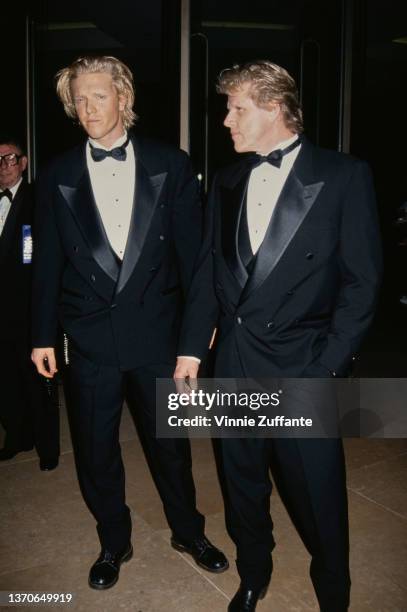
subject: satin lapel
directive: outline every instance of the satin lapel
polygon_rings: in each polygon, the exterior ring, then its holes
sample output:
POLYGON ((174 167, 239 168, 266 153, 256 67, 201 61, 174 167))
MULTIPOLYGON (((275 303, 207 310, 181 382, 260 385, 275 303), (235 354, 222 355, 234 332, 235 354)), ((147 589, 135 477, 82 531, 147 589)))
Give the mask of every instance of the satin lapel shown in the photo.
POLYGON ((93 256, 98 264, 113 281, 117 281, 120 269, 120 266, 111 247, 105 231, 101 217, 96 204, 91 186, 89 173, 87 167, 76 187, 64 185, 59 185, 59 188, 79 226, 83 235, 89 246, 93 256))
POLYGON ((144 167, 141 160, 137 157, 136 166, 136 184, 130 225, 126 248, 116 292, 116 294, 122 290, 128 281, 138 261, 143 248, 155 209, 164 183, 167 175, 166 172, 153 176, 149 176, 147 169, 144 167))
POLYGON ((307 174, 306 169, 309 160, 301 160, 299 155, 297 159, 299 163, 294 165, 289 175, 277 202, 263 242, 258 252, 253 272, 246 285, 241 297, 241 303, 256 289, 260 286, 271 273, 280 260, 315 201, 324 183, 320 182, 304 185, 301 179, 307 174))
POLYGON ((222 250, 225 261, 234 276, 241 287, 244 287, 248 278, 248 273, 240 258, 238 248, 238 232, 241 214, 243 207, 244 199, 246 196, 249 176, 246 172, 232 187, 223 185, 220 186, 221 208, 221 230, 222 250))

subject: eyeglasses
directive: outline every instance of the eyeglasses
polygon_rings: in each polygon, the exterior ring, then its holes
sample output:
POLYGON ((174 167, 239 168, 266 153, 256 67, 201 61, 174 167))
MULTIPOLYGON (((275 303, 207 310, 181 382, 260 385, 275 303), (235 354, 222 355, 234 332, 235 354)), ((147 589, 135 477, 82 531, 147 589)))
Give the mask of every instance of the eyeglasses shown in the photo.
POLYGON ((14 153, 8 153, 10 154, 0 155, 0 166, 2 166, 4 162, 5 164, 8 167, 17 165, 19 161, 25 155, 19 154, 21 155, 18 155, 14 153))

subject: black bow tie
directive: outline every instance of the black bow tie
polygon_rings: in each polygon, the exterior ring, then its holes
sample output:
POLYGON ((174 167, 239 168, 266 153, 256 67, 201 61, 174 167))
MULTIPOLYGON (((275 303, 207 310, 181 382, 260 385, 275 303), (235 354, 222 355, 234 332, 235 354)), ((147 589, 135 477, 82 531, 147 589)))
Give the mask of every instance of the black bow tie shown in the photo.
POLYGON ((127 156, 126 149, 129 142, 129 136, 123 145, 114 148, 110 150, 107 150, 95 147, 89 142, 92 157, 95 162, 103 161, 106 157, 111 157, 118 161, 125 161, 127 156))
POLYGON ((281 168, 282 158, 298 146, 299 146, 301 142, 301 138, 300 137, 284 149, 276 149, 266 156, 264 156, 257 154, 251 154, 247 159, 248 163, 252 169, 256 167, 265 162, 266 162, 278 168, 281 168))
POLYGON ((8 188, 3 191, 0 192, 0 199, 4 197, 7 197, 11 203, 12 201, 12 194, 11 192, 8 188))

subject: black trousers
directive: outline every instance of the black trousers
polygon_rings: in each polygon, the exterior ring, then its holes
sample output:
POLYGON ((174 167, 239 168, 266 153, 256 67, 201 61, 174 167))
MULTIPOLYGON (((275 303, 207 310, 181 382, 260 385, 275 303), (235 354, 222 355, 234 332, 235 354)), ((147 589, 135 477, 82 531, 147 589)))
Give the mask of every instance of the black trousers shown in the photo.
POLYGON ((123 372, 118 367, 104 366, 93 363, 75 351, 70 351, 70 364, 67 370, 68 380, 68 400, 73 424, 74 442, 79 480, 84 498, 97 522, 97 528, 102 547, 108 548, 112 552, 120 551, 129 541, 131 534, 131 524, 130 513, 125 501, 125 475, 119 440, 119 429, 123 402, 127 393, 137 410, 143 434, 147 457, 164 509, 171 530, 178 538, 189 540, 204 534, 204 517, 197 511, 193 478, 190 445, 187 439, 157 439, 155 435, 155 378, 172 378, 174 364, 157 364, 123 372))
POLYGON ((0 421, 6 432, 4 448, 17 451, 35 447, 40 458, 46 461, 55 461, 59 455, 59 419, 58 390, 55 382, 46 382, 36 371, 35 367, 30 358, 30 350, 28 342, 0 340, 0 421))
POLYGON ((312 558, 309 571, 322 612, 344 612, 348 607, 350 590, 347 503, 343 449, 341 440, 335 439, 223 439, 221 443, 223 468, 226 488, 226 520, 229 532, 237 547, 237 566, 242 582, 253 588, 259 588, 270 581, 272 569, 271 551, 274 547, 273 526, 270 514, 270 496, 272 488, 269 472, 271 466, 280 494, 303 541, 312 558))

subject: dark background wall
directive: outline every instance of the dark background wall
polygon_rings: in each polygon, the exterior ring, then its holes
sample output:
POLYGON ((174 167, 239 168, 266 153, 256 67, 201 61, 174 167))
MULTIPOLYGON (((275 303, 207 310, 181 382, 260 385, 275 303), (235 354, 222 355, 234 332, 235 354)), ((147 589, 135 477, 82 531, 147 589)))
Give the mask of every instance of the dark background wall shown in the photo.
MULTIPOLYGON (((399 222, 403 215, 398 209, 407 199, 405 95, 407 71, 407 3, 400 0, 288 0, 250 0, 191 0, 190 142, 192 159, 197 172, 206 173, 208 184, 216 168, 232 160, 235 155, 227 132, 222 126, 226 101, 215 93, 216 76, 222 68, 251 59, 267 58, 282 64, 295 76, 301 87, 307 136, 322 146, 338 148, 341 113, 341 73, 343 66, 343 38, 351 27, 351 45, 347 52, 352 62, 350 153, 368 160, 374 172, 382 230, 386 270, 377 321, 366 344, 370 354, 380 353, 380 366, 369 364, 370 374, 406 375, 406 359, 401 357, 396 364, 382 356, 393 354, 405 355, 407 306, 398 301, 407 291, 407 223, 399 222)), ((48 0, 21 1, 1 8, 2 46, 0 111, 0 130, 26 135, 26 26, 30 26, 33 49, 30 74, 33 78, 30 96, 35 102, 34 125, 37 168, 57 153, 78 142, 83 136, 79 127, 66 117, 54 91, 55 72, 83 53, 113 54, 124 60, 134 72, 136 87, 136 111, 140 116, 137 131, 179 144, 180 58, 180 0, 93 0, 59 3, 48 0)))
POLYGON ((1 46, 8 49, 7 61, 2 68, 2 81, 7 83, 8 94, 6 99, 1 95, 1 116, 8 119, 2 123, 24 134, 26 119, 26 92, 25 31, 28 23, 32 43, 31 66, 32 85, 31 94, 35 109, 34 115, 38 166, 57 153, 78 142, 82 137, 80 129, 64 115, 62 107, 55 94, 54 77, 57 71, 83 54, 100 54, 115 55, 124 61, 133 71, 136 88, 136 110, 140 118, 138 130, 177 144, 179 136, 179 0, 150 0, 146 3, 129 0, 115 0, 114 5, 110 2, 91 0, 84 2, 72 0, 68 3, 59 3, 48 0, 35 0, 7 10, 3 18, 6 42, 1 46))

